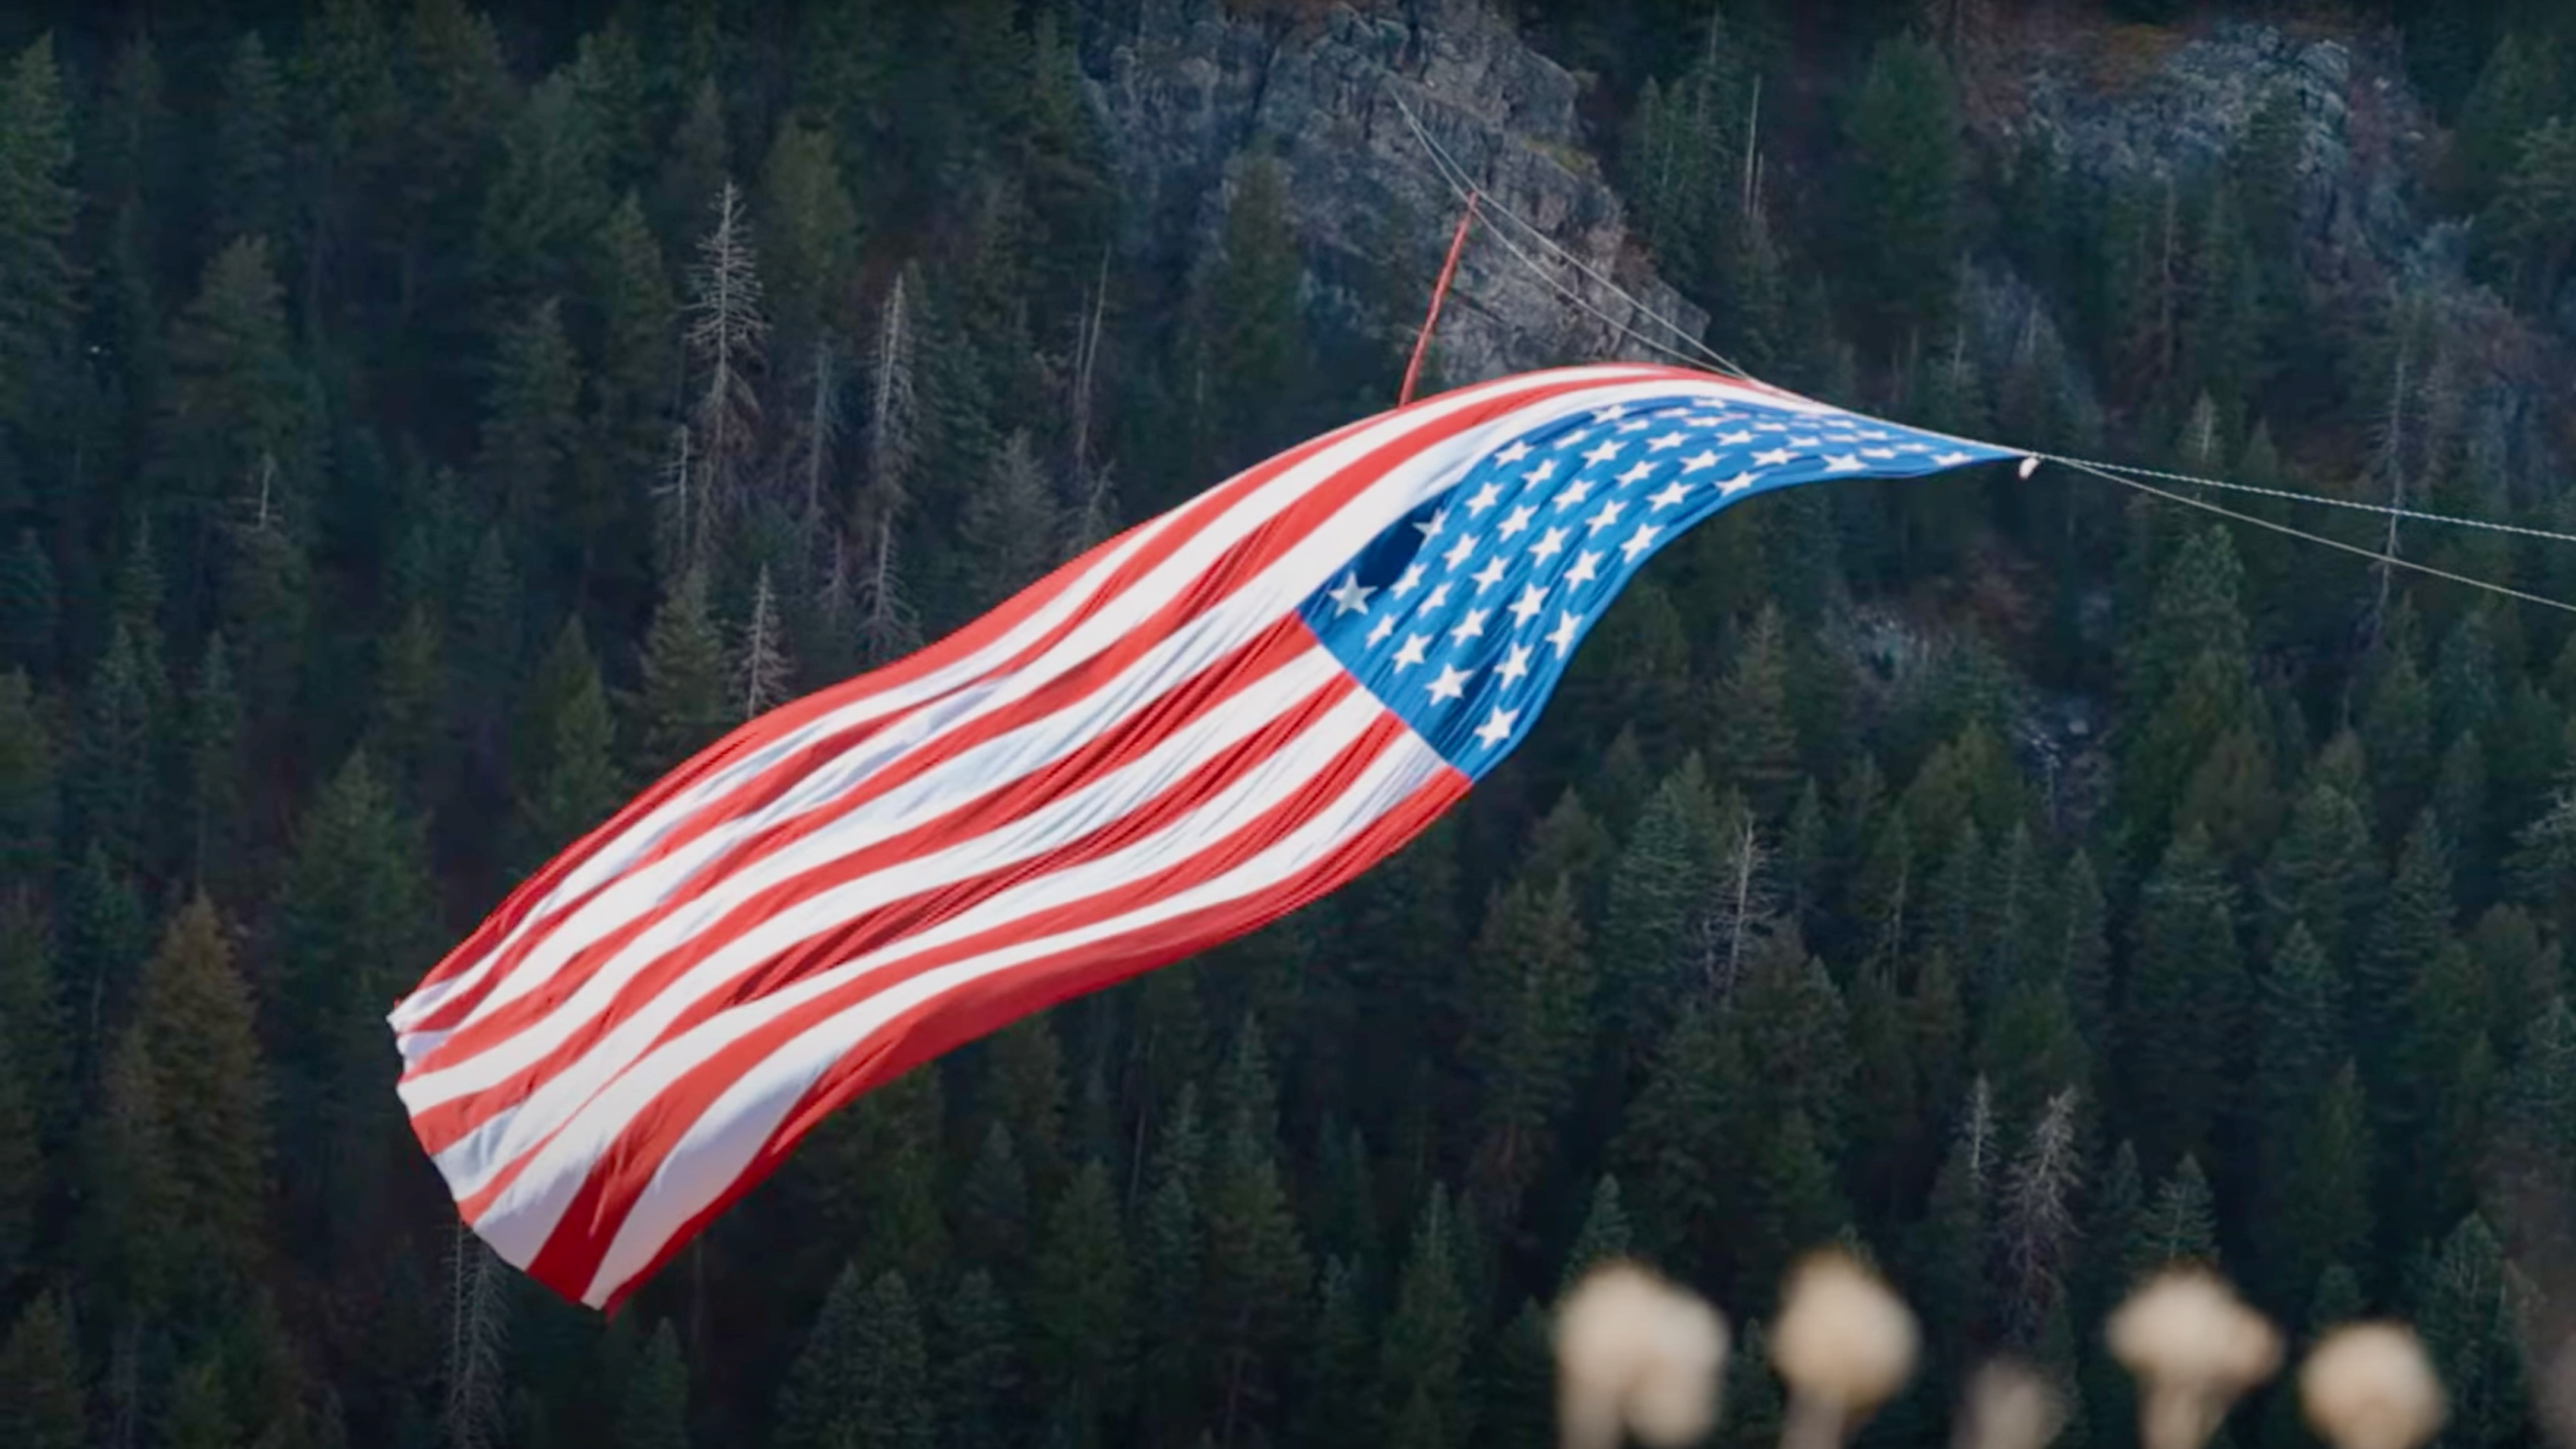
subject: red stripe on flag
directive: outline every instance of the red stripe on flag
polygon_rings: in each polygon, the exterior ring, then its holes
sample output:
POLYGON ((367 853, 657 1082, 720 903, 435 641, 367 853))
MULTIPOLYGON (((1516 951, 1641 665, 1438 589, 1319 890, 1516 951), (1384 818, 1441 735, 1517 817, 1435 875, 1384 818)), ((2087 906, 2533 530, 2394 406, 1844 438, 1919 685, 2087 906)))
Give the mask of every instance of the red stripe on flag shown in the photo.
MULTIPOLYGON (((1033 1013, 1232 939, 1317 900, 1398 848, 1443 814, 1469 787, 1466 776, 1447 768, 1298 875, 1269 888, 1101 942, 1066 950, 964 984, 893 1019, 811 1086, 750 1162, 708 1206, 682 1223, 641 1270, 614 1288, 604 1305, 613 1311, 708 1222, 773 1172, 788 1152, 815 1124, 862 1093, 934 1057, 1033 1013)), ((602 1215, 601 1176, 595 1174, 557 1232, 527 1271, 576 1301, 585 1294, 624 1211, 602 1215)), ((631 1159, 647 1182, 659 1151, 631 1159)))

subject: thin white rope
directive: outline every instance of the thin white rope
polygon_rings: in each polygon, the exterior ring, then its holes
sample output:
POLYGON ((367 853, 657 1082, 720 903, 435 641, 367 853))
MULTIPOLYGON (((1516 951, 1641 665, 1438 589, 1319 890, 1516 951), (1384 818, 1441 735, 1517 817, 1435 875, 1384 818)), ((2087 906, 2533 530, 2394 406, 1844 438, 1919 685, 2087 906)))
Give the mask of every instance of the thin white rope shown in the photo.
POLYGON ((1555 290, 1561 298, 1571 303, 1626 337, 1666 358, 1695 370, 1702 368, 1700 360, 1636 330, 1592 303, 1548 273, 1541 263, 1514 244, 1508 236, 1500 232, 1493 232, 1493 239, 1555 290))
MULTIPOLYGON (((2576 543, 2576 534, 2346 499, 2046 453, 2026 453, 2026 458, 2046 460, 2182 504, 2369 559, 2512 598, 2574 613, 2576 606, 2334 539, 2182 495, 2138 481, 2150 477, 2188 485, 2557 542, 2576 543)), ((1655 323, 1694 348, 1726 374, 1749 381, 1749 375, 1721 353, 1610 280, 1490 194, 1475 186, 1465 169, 1428 132, 1402 96, 1388 93, 1445 181, 1462 203, 1476 196, 1482 210, 1499 215, 1528 233, 1543 247, 1628 304, 1636 316, 1655 323)), ((1497 230, 1494 239, 1557 294, 1628 338, 1684 365, 1699 366, 1700 360, 1645 335, 1591 303, 1497 230)))
POLYGON ((2192 485, 2280 499, 2297 503, 2322 505, 2416 521, 2476 529, 2566 543, 2576 543, 2576 534, 2334 497, 2093 460, 2078 460, 2051 454, 2039 454, 2049 461, 2192 485))
POLYGON ((2034 455, 2084 473, 2181 504, 2360 556, 2373 562, 2388 564, 2514 599, 2576 614, 2576 604, 2537 595, 2333 539, 2190 497, 2085 462, 2049 455, 2034 455))
MULTIPOLYGON (((1472 193, 1482 197, 1482 207, 1522 229, 1542 247, 1629 305, 1635 315, 1656 323, 1732 377, 1744 379, 1749 376, 1730 359, 1623 288, 1557 242, 1544 231, 1488 192, 1476 187, 1466 169, 1432 137, 1404 98, 1390 90, 1388 94, 1448 185, 1462 202, 1472 193)), ((1547 278, 1562 294, 1633 337, 1636 333, 1613 320, 1552 277, 1547 278)), ((1687 357, 1662 344, 1646 343, 1693 366, 1701 365, 1701 359, 1687 357)), ((1546 273, 1516 248, 1511 249, 1544 278, 1546 273)), ((1497 239, 1510 247, 1509 239, 1497 233, 1497 239)))

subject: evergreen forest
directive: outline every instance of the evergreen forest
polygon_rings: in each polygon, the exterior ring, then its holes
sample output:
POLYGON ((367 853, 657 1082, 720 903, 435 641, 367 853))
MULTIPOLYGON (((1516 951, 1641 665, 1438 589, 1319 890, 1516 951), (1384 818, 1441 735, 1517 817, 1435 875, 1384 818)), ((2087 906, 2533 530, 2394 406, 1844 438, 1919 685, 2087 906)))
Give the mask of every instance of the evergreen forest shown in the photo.
MULTIPOLYGON (((1143 249, 1098 88, 1163 30, 1221 22, 1293 47, 1331 20, 1318 0, 606 0, 523 7, 469 0, 0 4, 0 1444, 12 1449, 1547 1449, 1550 1302, 1584 1265, 1631 1254, 1710 1295, 1736 1328, 1723 1449, 1770 1445, 1782 1408, 1759 1345, 1785 1267, 1836 1240, 1881 1268, 1923 1317, 1927 1363, 1863 1436, 1870 1449, 1943 1443, 1964 1373, 1993 1348, 2026 1354, 2075 1401, 2062 1449, 2135 1449, 2135 1404, 2098 1325, 2138 1275, 2181 1260, 2217 1265, 2292 1336, 2381 1312, 2418 1325, 2453 1396, 2441 1449, 2536 1443, 2530 1349, 2576 1320, 2576 624, 2568 615, 2048 469, 1794 490, 1727 511, 1661 557, 1601 624, 1530 743, 1428 834, 1341 892, 1230 946, 1038 1015, 863 1097, 612 1318, 563 1304, 467 1236, 401 1114, 386 1010, 526 873, 733 724, 941 637, 1080 550, 1297 440, 1393 403, 1449 223, 1437 215, 1319 310, 1287 170, 1247 152, 1191 256, 1143 249)), ((2547 0, 1854 0, 1518 0, 1510 23, 1582 82, 1584 126, 1638 249, 1755 375, 1842 405, 1997 441, 2555 530, 2576 529, 2576 12, 2547 0), (2432 134, 2401 181, 2461 282, 2332 286, 2294 209, 2305 119, 2267 100, 2212 164, 2127 183, 1985 126, 2014 35, 2044 19, 2150 47, 2220 20, 2292 27, 2387 55, 2432 134), (2002 275, 2028 300, 2018 346, 1973 348, 2002 275)), ((2576 545, 2194 492, 2187 495, 2536 596, 2576 602, 2576 545)), ((2313 1441, 2277 1388, 2230 1419, 2229 1449, 2303 1449, 2313 1441)), ((1436 29, 1453 1, 1358 7, 1436 29)), ((1437 345, 1426 387, 1474 379, 1437 345)))

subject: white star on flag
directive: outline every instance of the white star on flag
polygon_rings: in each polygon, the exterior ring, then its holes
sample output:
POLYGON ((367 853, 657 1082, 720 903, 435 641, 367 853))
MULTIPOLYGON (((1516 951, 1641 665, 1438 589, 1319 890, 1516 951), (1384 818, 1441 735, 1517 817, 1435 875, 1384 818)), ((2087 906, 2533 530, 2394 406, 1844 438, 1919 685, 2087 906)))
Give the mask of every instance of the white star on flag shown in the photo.
POLYGON ((1486 567, 1471 577, 1477 588, 1479 594, 1500 581, 1507 569, 1500 556, 1490 558, 1486 567))
POLYGON ((1534 583, 1525 586, 1523 593, 1508 609, 1514 615, 1518 626, 1525 627, 1533 616, 1543 612, 1546 588, 1534 583))
POLYGON ((1480 516, 1482 512, 1497 504, 1500 493, 1499 485, 1488 479, 1474 496, 1468 500, 1467 506, 1472 515, 1480 516))
POLYGON ((1527 457, 1532 452, 1526 442, 1517 440, 1509 446, 1495 455, 1493 461, 1499 465, 1507 465, 1515 463, 1527 457))
POLYGON ((1570 531, 1562 527, 1550 527, 1536 544, 1532 545, 1530 552, 1535 559, 1545 560, 1551 558, 1562 551, 1570 531))
POLYGON ((1717 487, 1723 496, 1730 497, 1748 488, 1758 481, 1761 475, 1746 471, 1718 484, 1717 487))
POLYGON ((1497 676, 1507 684, 1515 683, 1529 672, 1528 668, 1532 650, 1529 645, 1512 645, 1507 659, 1497 667, 1497 676))
POLYGON ((1653 540, 1662 530, 1660 526, 1640 524, 1632 535, 1619 547, 1631 565, 1651 548, 1653 540))
POLYGON ((1603 423, 1617 420, 1626 416, 1627 411, 1623 404, 1612 404, 1593 410, 1590 415, 1593 423, 1603 423))
POLYGON ((1720 461, 1719 455, 1712 451, 1704 451, 1684 461, 1682 472, 1686 475, 1714 468, 1720 461))
POLYGON ((1648 445, 1650 451, 1664 451, 1681 446, 1688 441, 1687 435, 1680 433, 1670 433, 1651 439, 1648 445))
POLYGON ((1487 721, 1473 733, 1489 746, 1497 746, 1508 737, 1519 712, 1517 709, 1507 710, 1496 707, 1487 721))
POLYGON ((1426 646, 1430 643, 1432 636, 1427 634, 1410 634, 1392 658, 1392 663, 1398 672, 1424 661, 1426 646))
POLYGON ((1828 472, 1852 472, 1862 470, 1865 465, 1858 455, 1830 455, 1826 460, 1828 472))
POLYGON ((1423 534, 1423 540, 1426 544, 1441 533, 1446 521, 1446 508, 1437 511, 1428 519, 1412 525, 1423 534))
POLYGON ((1438 611, 1446 602, 1449 586, 1444 582, 1435 586, 1418 607, 1417 618, 1438 611))
POLYGON ((1475 552, 1479 542, 1473 535, 1462 535, 1443 558, 1445 565, 1452 570, 1458 567, 1475 552))
POLYGON ((1589 481, 1579 478, 1561 493, 1556 504, 1557 511, 1563 513, 1579 505, 1588 498, 1590 490, 1589 481))
POLYGON ((1687 485, 1676 480, 1649 498, 1650 511, 1658 511, 1678 504, 1686 497, 1689 491, 1687 485))
POLYGON ((1482 636, 1489 610, 1469 610, 1464 616, 1462 622, 1450 632, 1454 643, 1463 643, 1469 639, 1482 636))
POLYGON ((1580 616, 1574 613, 1560 611, 1560 623, 1546 637, 1547 641, 1555 646, 1559 657, 1564 657, 1570 649, 1581 623, 1580 616))
POLYGON ((1428 687, 1429 698, 1435 702, 1460 698, 1465 684, 1472 675, 1473 670, 1461 670, 1444 664, 1439 675, 1428 687))
POLYGON ((1535 468, 1523 476, 1524 483, 1531 485, 1542 485, 1554 478, 1556 465, 1553 459, 1545 459, 1535 468))
POLYGON ((1625 507, 1622 503, 1615 499, 1607 500, 1593 516, 1585 521, 1587 534, 1593 534, 1616 523, 1625 507))
POLYGON ((1396 612, 1391 612, 1387 615, 1381 616, 1366 638, 1366 642, 1372 646, 1379 644, 1391 635, 1396 623, 1396 612))
POLYGON ((1789 449, 1775 449, 1756 454, 1752 461, 1759 466, 1779 466, 1788 464, 1795 454, 1789 449))
POLYGON ((1333 601, 1337 616, 1354 612, 1365 613, 1368 599, 1377 591, 1374 587, 1359 585, 1354 572, 1346 575, 1341 585, 1327 593, 1327 597, 1333 601))
POLYGON ((1583 455, 1586 462, 1593 464, 1603 464, 1615 460, 1621 450, 1620 444, 1605 442, 1599 446, 1583 455))
POLYGON ((1597 579, 1597 565, 1605 557, 1604 553, 1586 551, 1579 554, 1576 564, 1566 575, 1566 582, 1580 584, 1597 579))
POLYGON ((1404 598, 1420 585, 1424 576, 1424 568, 1419 562, 1408 565, 1405 572, 1389 590, 1392 597, 1404 598))
POLYGON ((1641 462, 1633 466, 1616 480, 1622 486, 1634 484, 1652 476, 1654 470, 1652 466, 1641 462))
POLYGON ((1753 442, 1754 435, 1746 430, 1722 435, 1715 440, 1721 445, 1738 446, 1753 442))

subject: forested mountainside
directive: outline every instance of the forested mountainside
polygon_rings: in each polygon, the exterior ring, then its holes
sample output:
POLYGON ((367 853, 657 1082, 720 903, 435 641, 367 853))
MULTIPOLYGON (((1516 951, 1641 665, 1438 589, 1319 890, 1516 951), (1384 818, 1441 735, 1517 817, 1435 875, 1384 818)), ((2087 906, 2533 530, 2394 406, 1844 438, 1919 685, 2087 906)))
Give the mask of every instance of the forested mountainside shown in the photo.
MULTIPOLYGON (((614 1320, 562 1305, 466 1238, 399 1112, 385 1011, 522 874, 733 722, 943 634, 1076 550, 1309 433, 1390 404, 1455 213, 1397 100, 1500 201, 1758 374, 1841 404, 2010 443, 2565 530, 2576 259, 2576 10, 2544 0, 2245 3, 1299 0, 616 0, 482 11, 462 0, 21 4, 1 13, 0 150, 0 1444, 168 1449, 1547 1445, 1546 1306, 1578 1266, 1630 1252, 1713 1295, 1740 1329, 1722 1444, 1753 1449, 1778 1429, 1759 1325, 1794 1253, 1840 1238, 1887 1270, 1925 1318, 1931 1362, 1867 1439, 1929 1445, 1979 1354, 2023 1350, 2078 1398, 2069 1445, 2133 1446, 2130 1391, 2100 1351, 2100 1315, 2137 1273, 2178 1259, 2217 1262, 2296 1335, 2369 1311, 2418 1322, 2454 1395, 2444 1449, 2531 1440, 2530 1344, 2564 1333, 2576 1155, 2576 635, 2566 617, 2047 470, 1797 490, 1728 511, 1661 558, 1605 621, 1531 743, 1428 836, 1342 893, 1229 948, 1049 1012, 845 1110, 614 1320)), ((1488 218, 1472 239, 1431 368, 1446 383, 1632 351, 1641 314, 1596 284, 1515 262, 1488 218)), ((2576 545, 2211 496, 2357 545, 2557 599, 2576 599, 2576 545)), ((2248 1403, 2226 1442, 2294 1449, 2306 1436, 2281 1392, 2248 1403)))

